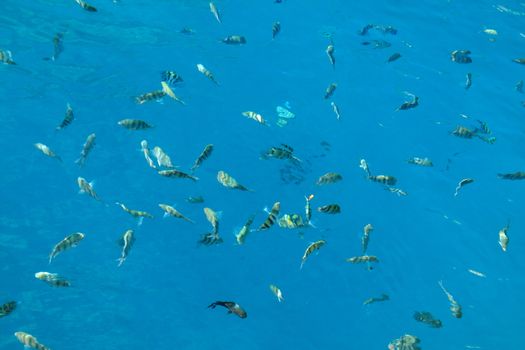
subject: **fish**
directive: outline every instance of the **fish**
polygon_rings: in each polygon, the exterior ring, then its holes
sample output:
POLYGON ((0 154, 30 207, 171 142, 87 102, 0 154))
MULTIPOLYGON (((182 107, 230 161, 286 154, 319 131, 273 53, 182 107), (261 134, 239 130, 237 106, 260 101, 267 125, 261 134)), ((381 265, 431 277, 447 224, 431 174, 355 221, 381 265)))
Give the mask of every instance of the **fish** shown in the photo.
POLYGON ((468 56, 472 53, 468 50, 456 50, 451 53, 451 59, 452 61, 457 63, 464 64, 472 63, 472 58, 468 56))
POLYGON ((467 271, 472 274, 479 277, 486 278, 486 275, 478 271, 472 269, 468 269, 467 271))
POLYGON ((361 239, 362 245, 363 254, 366 254, 366 252, 368 245, 370 237, 370 233, 372 232, 374 228, 373 228, 372 224, 368 224, 364 226, 363 231, 363 235, 361 239))
POLYGON ((374 182, 376 182, 391 186, 393 186, 397 183, 397 179, 393 176, 387 175, 371 175, 367 177, 369 178, 368 179, 374 182))
POLYGON ((372 41, 367 41, 360 43, 365 46, 370 46, 374 48, 375 49, 380 49, 387 48, 391 46, 391 43, 387 41, 383 40, 370 40, 372 41))
POLYGON ((172 206, 165 204, 159 204, 159 207, 165 212, 164 217, 171 216, 182 219, 188 222, 193 223, 194 223, 194 221, 188 218, 181 213, 172 206))
POLYGON ((13 312, 16 308, 17 306, 17 302, 15 301, 10 301, 0 305, 0 318, 7 316, 13 312))
POLYGON ((294 149, 290 146, 282 143, 280 147, 272 147, 266 151, 265 151, 261 157, 263 159, 273 158, 280 159, 287 159, 297 163, 303 162, 300 159, 293 155, 294 149))
POLYGON ((12 60, 12 55, 11 51, 7 50, 0 50, 0 62, 10 65, 16 65, 16 62, 12 60))
POLYGON ((400 105, 395 111, 412 109, 419 105, 419 97, 415 95, 411 94, 408 95, 412 97, 412 101, 407 101, 400 105))
POLYGON ((452 132, 453 135, 458 137, 463 138, 470 139, 477 135, 477 130, 472 130, 466 127, 458 125, 452 132))
POLYGON ((141 149, 146 160, 149 166, 154 169, 158 169, 157 168, 155 164, 150 155, 150 150, 148 146, 148 144, 146 140, 142 140, 141 143, 141 149))
POLYGON ((496 36, 498 35, 498 33, 495 29, 487 28, 488 29, 484 29, 483 32, 489 35, 496 36))
POLYGON ((401 189, 392 187, 385 187, 385 190, 387 190, 398 195, 399 196, 406 196, 407 194, 406 192, 401 189))
POLYGON ((89 195, 91 197, 97 200, 101 200, 100 199, 94 189, 94 182, 89 182, 85 179, 81 177, 77 177, 77 183, 79 187, 79 193, 85 193, 89 195))
POLYGON ((253 190, 247 188, 239 183, 237 180, 227 173, 221 170, 217 172, 217 181, 225 187, 233 189, 235 189, 243 191, 248 191, 253 192, 253 190))
POLYGON ((231 35, 233 36, 228 36, 221 40, 223 43, 231 45, 237 45, 246 44, 247 42, 245 37, 240 35, 231 35))
POLYGON ((222 23, 221 21, 221 17, 218 10, 216 6, 213 2, 210 2, 209 5, 211 13, 213 14, 216 20, 220 23, 222 23))
MULTIPOLYGON (((14 334, 18 341, 23 344, 25 348, 33 348, 39 350, 50 350, 49 348, 39 342, 36 337, 32 336, 31 334, 20 331, 18 331, 14 333, 14 334)), ((76 0, 77 2, 82 0, 76 0)))
POLYGON ((525 172, 519 171, 517 172, 511 173, 497 174, 497 175, 500 179, 511 180, 524 180, 525 178, 525 172))
POLYGON ((418 337, 408 334, 406 334, 401 337, 392 341, 388 344, 388 350, 421 350, 420 345, 419 347, 420 340, 418 337))
POLYGON ((270 212, 269 212, 267 217, 265 221, 261 224, 257 230, 257 231, 261 231, 266 230, 273 226, 277 220, 277 216, 279 215, 280 209, 280 202, 275 202, 272 207, 270 212))
POLYGON ((97 9, 93 6, 89 4, 83 0, 75 0, 80 6, 80 7, 89 12, 97 12, 97 9))
POLYGON ((335 113, 337 121, 338 120, 342 119, 341 118, 340 110, 338 106, 334 103, 336 102, 331 102, 331 105, 334 113, 335 113))
POLYGON ((439 319, 435 319, 431 313, 429 312, 424 311, 422 312, 418 312, 416 311, 413 316, 413 318, 417 321, 428 325, 433 328, 440 328, 442 327, 442 323, 439 319))
POLYGON ((269 288, 276 297, 279 303, 283 301, 284 301, 284 299, 281 291, 276 285, 270 284, 269 288))
POLYGON ((81 151, 80 156, 75 162, 77 164, 81 167, 85 164, 87 157, 95 145, 96 135, 97 134, 93 133, 88 135, 81 151))
POLYGON ((183 78, 176 72, 167 70, 160 73, 161 81, 163 81, 171 85, 175 85, 184 82, 183 78))
POLYGON ((168 156, 160 147, 156 146, 153 149, 153 154, 156 159, 157 159, 157 163, 159 167, 161 166, 165 167, 172 168, 174 167, 169 156, 168 156))
POLYGON ((468 73, 466 74, 465 89, 469 89, 472 85, 472 74, 470 73, 468 73))
POLYGON ((247 236, 250 232, 250 228, 254 220, 255 216, 256 215, 251 215, 241 229, 235 234, 236 240, 239 245, 245 244, 244 243, 247 236))
POLYGON ((213 229, 213 233, 218 233, 219 229, 219 213, 218 213, 212 209, 207 207, 206 206, 203 210, 206 218, 210 224, 211 224, 213 229))
POLYGON ((120 257, 117 259, 118 263, 118 267, 119 267, 124 263, 128 256, 135 241, 134 235, 134 231, 130 229, 123 234, 123 235, 119 241, 119 245, 121 245, 122 249, 120 257))
POLYGON ((447 291, 443 285, 442 281, 439 281, 438 284, 443 291, 446 295, 449 301, 450 305, 450 310, 453 316, 458 319, 462 317, 462 309, 461 305, 459 305, 452 295, 447 291))
POLYGON ((243 319, 247 317, 247 312, 238 304, 232 301, 216 301, 209 305, 208 308, 212 308, 213 309, 217 306, 221 306, 227 308, 228 310, 228 314, 232 313, 243 319))
POLYGON ((379 262, 379 260, 376 256, 368 255, 363 255, 361 256, 357 256, 349 258, 346 259, 346 262, 349 262, 355 264, 360 263, 364 263, 375 262, 375 263, 379 262))
POLYGON ((335 50, 334 46, 333 44, 329 44, 326 49, 326 53, 328 57, 330 63, 335 69, 335 64, 336 62, 334 54, 335 50))
POLYGON ((363 305, 368 305, 376 302, 380 302, 389 300, 389 296, 386 294, 382 294, 381 297, 373 297, 368 299, 363 302, 363 305))
POLYGON ((320 178, 316 181, 316 185, 323 185, 332 184, 340 181, 344 178, 339 173, 329 172, 325 174, 319 177, 320 178))
POLYGON ((54 287, 69 287, 72 285, 69 281, 55 273, 43 272, 38 272, 36 273, 35 274, 35 278, 45 282, 50 285, 54 287))
POLYGON ((200 241, 199 239, 198 243, 209 246, 210 245, 219 244, 223 243, 223 239, 219 236, 218 232, 214 233, 206 233, 202 235, 200 241))
POLYGON ((145 130, 151 128, 153 127, 146 122, 142 120, 136 119, 123 119, 118 122, 118 125, 130 130, 145 130))
POLYGON ((289 229, 302 228, 306 226, 300 214, 284 214, 280 219, 279 217, 278 223, 279 227, 285 228, 289 229))
POLYGON ((63 43, 62 38, 63 40, 63 34, 61 33, 56 33, 52 41, 53 41, 54 51, 52 56, 50 57, 45 57, 44 60, 49 60, 53 61, 57 60, 59 56, 63 51, 63 43))
POLYGON ((432 161, 428 158, 413 157, 406 161, 410 164, 412 164, 427 167, 432 167, 433 165, 432 161))
POLYGON ((60 156, 59 156, 46 145, 42 143, 36 143, 33 145, 45 155, 49 157, 54 158, 62 162, 62 160, 60 156))
POLYGON ((340 205, 336 204, 329 204, 317 208, 317 211, 322 213, 329 214, 338 214, 341 212, 341 208, 340 205))
POLYGON ((181 99, 177 96, 176 96, 174 92, 169 85, 165 81, 161 81, 162 91, 163 93, 176 101, 183 105, 186 105, 186 103, 181 99))
POLYGON ((158 174, 165 177, 171 178, 175 178, 190 179, 193 181, 198 181, 198 178, 189 174, 183 172, 175 169, 171 169, 167 170, 162 170, 158 171, 158 174))
POLYGON ((521 80, 517 82, 515 86, 515 90, 520 93, 523 93, 524 82, 525 81, 521 80))
POLYGON ((187 35, 191 35, 195 34, 195 31, 191 28, 187 27, 183 27, 183 28, 179 30, 179 33, 187 35))
POLYGON ((300 270, 304 265, 304 264, 308 258, 314 251, 318 250, 326 244, 326 240, 319 240, 309 244, 305 251, 301 260, 300 270))
POLYGON ((400 53, 395 53, 388 57, 387 63, 393 62, 397 60, 402 57, 400 53))
POLYGON ((204 202, 204 198, 201 196, 191 196, 187 197, 186 201, 193 204, 203 203, 204 202))
POLYGON ((49 263, 57 256, 62 252, 70 248, 72 248, 76 247, 79 243, 79 242, 83 240, 85 236, 84 234, 79 232, 76 232, 69 235, 56 244, 53 248, 52 251, 49 256, 49 263))
POLYGON ((474 182, 474 179, 470 178, 465 178, 460 181, 455 189, 454 197, 455 195, 456 197, 459 193, 460 189, 464 186, 468 184, 470 184, 474 182))
POLYGON ((272 28, 272 39, 275 39, 280 32, 281 30, 281 25, 279 21, 277 21, 273 23, 272 28))
POLYGON ((242 115, 246 117, 254 120, 261 124, 266 125, 268 125, 267 124, 263 117, 259 114, 255 112, 251 111, 244 111, 246 112, 242 112, 242 115))
POLYGON ((219 85, 218 81, 215 79, 214 74, 203 65, 201 64, 197 64, 196 66, 198 71, 201 73, 211 81, 216 84, 219 85))
POLYGON ((154 101, 160 101, 165 95, 166 97, 166 92, 163 90, 157 90, 150 92, 139 95, 135 97, 135 102, 138 104, 143 104, 147 102, 154 101))
POLYGON ((335 91, 337 87, 337 85, 336 83, 332 83, 326 88, 325 92, 324 99, 327 99, 331 98, 335 91))
POLYGON ((507 234, 508 230, 509 230, 510 224, 506 224, 508 225, 506 226, 500 230, 498 235, 499 237, 499 244, 504 253, 505 251, 506 253, 508 245, 509 241, 509 238, 507 234))
POLYGON ((311 220, 312 212, 310 201, 314 198, 314 195, 312 194, 308 196, 305 196, 306 203, 305 206, 305 215, 307 223, 310 224, 311 220))
POLYGON ((517 59, 513 59, 512 61, 519 64, 525 64, 525 58, 515 58, 517 59))
POLYGON ((153 215, 145 211, 142 211, 130 209, 125 205, 122 203, 118 202, 114 203, 119 206, 126 212, 132 216, 132 217, 141 219, 144 218, 148 218, 153 219, 154 217, 153 215))
POLYGON ((486 122, 479 120, 476 121, 480 124, 479 128, 476 128, 475 131, 478 132, 485 134, 491 134, 492 132, 488 126, 488 125, 486 122))
POLYGON ((204 161, 209 158, 212 153, 214 148, 214 144, 208 144, 197 158, 194 163, 190 170, 192 174, 197 170, 204 161))

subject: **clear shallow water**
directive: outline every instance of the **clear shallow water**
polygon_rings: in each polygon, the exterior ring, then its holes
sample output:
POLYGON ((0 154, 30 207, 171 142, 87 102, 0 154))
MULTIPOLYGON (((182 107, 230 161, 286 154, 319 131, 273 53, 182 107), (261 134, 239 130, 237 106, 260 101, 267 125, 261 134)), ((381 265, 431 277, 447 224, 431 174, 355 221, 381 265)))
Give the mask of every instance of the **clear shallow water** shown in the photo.
POLYGON ((12 334, 19 329, 30 333, 52 349, 180 348, 185 349, 386 348, 389 341, 406 333, 419 336, 422 349, 521 348, 525 318, 523 314, 524 182, 498 180, 496 173, 524 171, 522 94, 514 90, 517 81, 525 78, 524 67, 510 60, 523 56, 523 5, 518 2, 413 1, 350 4, 343 1, 309 2, 217 1, 224 23, 219 25, 210 13, 207 1, 94 1, 98 13, 85 12, 73 1, 35 1, 28 3, 4 0, 0 17, 0 49, 12 51, 16 66, 1 65, 2 89, 0 96, 2 162, 0 214, 0 258, 2 270, 1 301, 18 300, 18 310, 0 320, 0 346, 8 350, 22 347, 12 334), (304 195, 314 193, 313 206, 336 202, 342 206, 342 214, 330 216, 314 213, 315 228, 299 231, 276 228, 250 235, 245 245, 237 246, 233 234, 255 212, 255 228, 266 218, 262 209, 280 200, 283 213, 304 212, 304 195), (140 151, 141 139, 161 147, 186 171, 207 143, 214 143, 215 151, 197 172, 198 182, 162 178, 148 168, 140 151), (290 144, 307 164, 301 184, 285 184, 279 176, 285 161, 258 159, 261 152, 280 143, 290 144), (188 104, 184 106, 165 98, 163 103, 134 104, 133 97, 159 88, 159 72, 170 69, 179 72, 186 82, 174 91, 188 104), (343 261, 360 253, 361 228, 368 223, 375 225, 368 251, 381 259, 373 271, 343 261), (400 197, 365 179, 358 163, 364 157, 374 172, 395 175, 408 196, 400 197), (449 135, 457 124, 474 127, 478 118, 488 123, 497 139, 494 145, 449 135), (220 231, 225 243, 210 247, 198 246, 197 239, 210 229, 201 209, 206 206, 222 212, 220 231), (59 240, 76 230, 86 233, 86 240, 48 265, 48 253, 59 240), (117 269, 118 239, 129 227, 135 230, 137 240, 125 264, 117 269), (249 312, 246 320, 205 307, 215 300, 234 300, 249 312), (36 271, 58 272, 71 280, 72 288, 55 289, 33 278, 36 271), (215 179, 218 170, 226 170, 255 193, 245 193, 222 188, 215 179), (74 165, 86 136, 95 131, 98 140, 83 169, 74 165), (107 206, 77 192, 77 176, 96 181, 95 188, 107 206), (115 200, 156 215, 137 227, 137 221, 112 204, 115 200), (142 118, 156 126, 148 131, 127 131, 115 124, 122 118, 142 118), (441 280, 463 307, 463 319, 454 319, 437 281, 441 280), (158 203, 176 204, 180 211, 196 221, 195 225, 162 216, 158 203), (275 107, 289 101, 296 118, 283 128, 276 127, 275 107), (391 25, 399 30, 395 37, 374 32, 364 38, 356 33, 368 23, 391 25), (432 329, 411 318, 415 311, 429 311, 443 322, 443 329, 432 329), (332 100, 340 106, 343 118, 338 122, 322 93, 331 81, 339 84, 332 100), (301 256, 309 242, 324 238, 328 243, 299 270, 301 256), (342 173, 343 182, 323 187, 314 186, 317 178, 330 170, 342 173), (53 53, 52 37, 64 31, 64 51, 55 62, 41 60, 53 53), (36 141, 49 145, 65 160, 63 164, 43 156, 32 146, 36 141), (473 64, 461 65, 450 61, 451 50, 471 49, 473 64), (420 106, 407 111, 394 111, 406 98, 404 90, 420 96, 420 106), (249 42, 241 47, 227 46, 217 41, 230 34, 244 34, 249 42), (76 120, 66 129, 56 132, 68 102, 73 106, 76 120), (257 110, 272 124, 268 129, 240 115, 245 110, 257 110), (505 254, 498 245, 498 232, 510 220, 510 245, 505 254), (337 64, 333 70, 324 52, 329 42, 324 33, 333 33, 337 64), (434 168, 414 167, 405 161, 414 155, 431 157, 434 168), (213 71, 221 86, 214 86, 194 68, 200 62, 213 71), (361 45, 362 40, 387 40, 393 45, 382 50, 361 45), (281 287, 286 301, 279 305, 267 287, 271 282, 281 287), (454 198, 454 187, 466 176, 476 179, 454 198), (364 299, 388 293, 390 301, 363 306, 364 299), (188 204, 184 199, 190 195, 204 195, 204 205, 188 204), (283 31, 271 41, 271 24, 279 19, 283 31), (194 28, 196 34, 188 37, 177 32, 184 26, 194 28), (473 73, 473 87, 464 90, 465 74, 473 73), (484 31, 485 27, 499 31, 493 43, 484 31), (403 54, 397 62, 385 63, 394 51, 403 54), (467 272, 469 268, 486 273, 482 279, 467 272))

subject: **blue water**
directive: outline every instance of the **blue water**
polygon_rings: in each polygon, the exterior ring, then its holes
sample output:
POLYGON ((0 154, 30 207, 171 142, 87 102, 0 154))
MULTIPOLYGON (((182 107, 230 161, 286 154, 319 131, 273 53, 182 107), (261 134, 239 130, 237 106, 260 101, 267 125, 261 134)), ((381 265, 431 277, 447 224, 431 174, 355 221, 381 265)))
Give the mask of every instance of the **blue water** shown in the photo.
POLYGON ((525 181, 503 181, 495 175, 525 170, 523 95, 515 90, 516 83, 525 77, 525 67, 511 60, 525 56, 525 5, 517 1, 282 1, 216 1, 224 23, 218 24, 205 1, 90 0, 99 12, 86 12, 72 0, 0 1, 0 50, 10 50, 17 65, 0 65, 1 170, 0 233, 0 302, 19 301, 13 314, 0 319, 0 349, 21 349, 13 333, 25 330, 51 349, 386 349, 389 342, 407 333, 420 337, 422 349, 521 349, 525 340, 524 278, 525 181), (236 245, 234 234, 254 212, 256 229, 268 215, 262 210, 280 200, 282 213, 304 213, 304 196, 313 193, 312 207, 338 202, 343 209, 340 215, 313 214, 314 229, 288 230, 274 226, 269 231, 251 233, 243 246, 236 245), (147 166, 139 147, 142 139, 165 150, 180 169, 187 172, 206 144, 215 144, 213 155, 196 171, 199 181, 163 178, 147 166), (185 81, 174 90, 186 103, 185 107, 166 97, 162 101, 136 105, 132 97, 160 88, 160 71, 175 70, 185 81), (292 146, 305 165, 298 184, 280 179, 287 160, 260 159, 261 152, 283 143, 292 146), (361 230, 368 222, 374 225, 368 251, 381 259, 372 271, 344 260, 361 254, 361 230), (196 243, 210 227, 203 214, 204 206, 222 212, 219 231, 225 243, 207 247, 196 243), (407 196, 399 196, 366 179, 358 161, 365 158, 375 173, 394 175, 407 196), (457 125, 477 127, 477 119, 487 122, 497 140, 493 145, 477 139, 461 139, 450 134, 457 125), (49 266, 47 257, 57 241, 78 230, 87 236, 76 248, 63 252, 49 266), (115 243, 127 229, 135 229, 136 241, 125 264, 116 267, 121 248, 115 243), (71 288, 54 288, 33 277, 38 270, 58 273, 71 280, 71 288), (236 301, 249 313, 246 320, 206 306, 217 300, 236 301), (225 170, 254 193, 225 189, 215 181, 218 170, 225 170), (88 134, 95 132, 98 140, 82 169, 74 163, 88 134), (144 119, 156 127, 145 131, 128 131, 116 124, 123 118, 144 119), (443 322, 442 329, 433 329, 412 319, 414 311, 428 311, 443 322), (172 204, 197 224, 163 217, 157 203, 172 204), (77 176, 93 181, 102 203, 78 193, 77 176), (113 203, 117 201, 155 215, 141 224, 113 203), (394 36, 373 30, 365 37, 356 33, 368 23, 394 26, 399 32, 394 36), (463 319, 453 318, 439 279, 463 308, 463 319), (288 102, 296 118, 279 128, 275 108, 288 102), (329 171, 343 174, 343 182, 321 187, 314 185, 318 177, 329 171), (299 269, 302 256, 309 243, 323 238, 327 243, 299 269), (52 37, 63 32, 64 50, 55 62, 41 59, 53 54, 52 37), (74 108, 75 121, 62 131, 54 130, 63 118, 67 102, 74 108), (472 64, 460 64, 450 61, 451 51, 471 50, 472 64), (44 142, 63 158, 63 163, 44 156, 32 144, 44 142), (218 40, 233 33, 246 36, 246 46, 228 46, 218 40), (498 244, 498 232, 510 221, 509 248, 504 253, 498 244), (408 99, 405 90, 420 97, 419 107, 404 111, 394 111, 408 99), (268 120, 269 128, 241 116, 242 111, 255 110, 268 120), (417 167, 405 161, 414 156, 432 158, 434 168, 417 167), (195 69, 200 62, 212 71, 221 85, 215 86, 195 69), (325 53, 331 35, 335 48, 336 66, 333 70, 325 53), (270 283, 279 286, 286 300, 279 304, 268 288, 270 283), (375 49, 361 42, 386 39, 393 46, 375 49), (323 100, 325 88, 334 81, 339 85, 331 100, 323 100), (387 293, 391 300, 363 306, 364 300, 387 293), (454 197, 454 188, 463 177, 475 179, 454 197), (278 19, 283 31, 272 41, 271 25, 278 19), (205 204, 190 204, 184 200, 189 196, 203 195, 205 204), (343 116, 336 120, 329 101, 339 104, 343 116), (472 88, 465 90, 465 74, 473 73, 472 88), (398 61, 385 63, 394 51, 403 55, 398 61), (178 33, 184 26, 195 30, 193 36, 178 33), (468 273, 468 268, 485 273, 485 278, 468 273), (482 31, 488 28, 497 30, 497 37, 482 31))

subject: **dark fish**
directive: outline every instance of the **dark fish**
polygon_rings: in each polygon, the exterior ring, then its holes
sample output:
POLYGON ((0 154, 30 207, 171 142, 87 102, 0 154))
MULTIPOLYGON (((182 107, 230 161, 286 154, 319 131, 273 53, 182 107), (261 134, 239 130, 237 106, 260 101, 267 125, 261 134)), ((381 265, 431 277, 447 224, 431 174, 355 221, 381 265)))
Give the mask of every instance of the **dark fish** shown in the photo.
POLYGON ((203 203, 204 202, 204 198, 201 196, 191 196, 187 197, 186 201, 193 204, 203 203))
POLYGON ((162 72, 161 73, 161 81, 164 81, 171 85, 176 85, 177 83, 181 83, 183 82, 183 78, 178 74, 174 71, 171 71, 167 70, 162 72))
POLYGON ((329 172, 319 177, 319 178, 316 183, 316 185, 321 185, 332 184, 340 181, 344 178, 339 173, 329 172))
POLYGON ((517 58, 512 60, 514 61, 512 62, 515 62, 519 64, 525 64, 525 58, 517 58))
POLYGON ((153 127, 146 122, 142 120, 134 119, 123 119, 118 122, 118 125, 130 130, 144 130, 153 127))
POLYGON ((519 172, 511 173, 500 174, 496 175, 501 179, 512 180, 524 180, 525 178, 525 172, 517 171, 519 172))
POLYGON ((16 309, 17 303, 16 301, 9 301, 0 306, 0 318, 4 317, 8 315, 14 311, 16 309))
POLYGON ((400 107, 398 107, 396 111, 399 110, 406 110, 414 108, 418 106, 419 104, 419 97, 414 95, 410 95, 412 96, 412 101, 408 101, 403 103, 400 107))
POLYGON ((179 29, 179 33, 187 35, 191 35, 195 34, 195 31, 192 29, 188 27, 183 27, 180 31, 179 29))
POLYGON ((334 93, 337 87, 337 84, 335 83, 331 83, 326 89, 324 97, 324 99, 329 99, 334 93))
POLYGON ((57 130, 63 129, 72 123, 74 119, 74 115, 73 110, 69 103, 67 103, 67 107, 64 118, 63 119, 59 126, 56 127, 57 130))
POLYGON ((341 208, 340 205, 336 204, 329 204, 317 208, 317 211, 322 213, 331 214, 338 214, 341 212, 341 208))
POLYGON ((211 245, 223 243, 223 239, 220 237, 218 233, 207 233, 202 235, 200 240, 197 242, 204 245, 211 245))
POLYGON ((517 82, 515 86, 516 91, 520 93, 523 93, 524 82, 525 81, 521 80, 517 82))
POLYGON ((386 294, 382 294, 382 296, 380 297, 376 297, 370 298, 364 301, 363 304, 363 305, 367 305, 372 303, 385 301, 389 300, 389 296, 386 294))
POLYGON ((44 58, 44 60, 49 60, 53 61, 57 60, 59 55, 63 52, 63 43, 62 41, 63 35, 62 33, 58 33, 53 37, 53 41, 54 49, 53 56, 44 58))
POLYGON ((281 147, 272 147, 268 150, 262 154, 261 158, 266 159, 270 158, 283 159, 287 159, 291 160, 295 162, 301 162, 301 160, 293 155, 294 149, 290 146, 285 144, 281 144, 281 147))
POLYGON ((313 252, 318 250, 326 244, 326 240, 319 240, 309 244, 305 251, 301 260, 300 270, 304 265, 304 264, 308 258, 313 252))
POLYGON ((354 264, 359 263, 379 262, 379 260, 376 256, 364 255, 362 256, 357 256, 346 259, 346 261, 354 264))
POLYGON ((359 32, 358 30, 358 34, 363 36, 368 34, 369 30, 374 28, 374 25, 370 24, 365 25, 359 32))
POLYGON ((193 166, 190 168, 192 174, 205 160, 209 158, 213 151, 213 144, 207 144, 202 152, 195 161, 193 166))
POLYGON ((217 306, 221 306, 227 308, 228 310, 228 314, 232 313, 243 319, 247 317, 247 314, 245 310, 238 304, 234 302, 228 301, 216 301, 208 306, 208 308, 212 308, 213 309, 217 306))
POLYGON ((458 125, 452 132, 452 134, 458 137, 470 139, 475 136, 476 136, 477 130, 472 130, 466 127, 458 125))
POLYGON ((50 254, 49 258, 49 262, 50 264, 53 258, 54 258, 62 252, 70 248, 75 247, 77 246, 80 241, 84 239, 85 235, 83 233, 77 232, 66 237, 54 246, 52 251, 50 254))
POLYGON ((401 57, 401 54, 399 53, 395 53, 393 54, 388 58, 387 62, 391 62, 395 61, 401 57))
POLYGON ((233 45, 246 44, 247 41, 246 40, 244 36, 237 35, 233 35, 231 36, 226 37, 220 41, 224 42, 222 43, 233 45))
POLYGON ((16 65, 16 63, 12 60, 12 56, 11 51, 4 51, 0 50, 0 62, 11 65, 16 65))
POLYGON ((281 26, 279 21, 277 21, 273 23, 272 28, 272 39, 275 39, 278 34, 279 34, 281 30, 281 26))
POLYGON ((429 312, 424 311, 422 312, 415 312, 413 316, 413 318, 417 321, 428 325, 433 328, 440 328, 442 327, 442 323, 439 319, 435 319, 431 313, 429 312))
POLYGON ((458 63, 465 64, 472 63, 472 59, 468 56, 472 53, 468 50, 456 50, 451 53, 451 60, 458 63))
POLYGON ((460 181, 456 187, 455 190, 454 196, 456 196, 458 195, 461 188, 468 184, 470 184, 474 182, 474 179, 470 178, 465 178, 460 181))
POLYGON ((181 178, 190 179, 194 181, 198 181, 198 178, 175 169, 170 169, 168 170, 164 170, 158 171, 158 174, 165 177, 181 178))
POLYGON ((89 4, 82 0, 75 0, 83 9, 89 12, 97 12, 97 9, 93 6, 89 4))

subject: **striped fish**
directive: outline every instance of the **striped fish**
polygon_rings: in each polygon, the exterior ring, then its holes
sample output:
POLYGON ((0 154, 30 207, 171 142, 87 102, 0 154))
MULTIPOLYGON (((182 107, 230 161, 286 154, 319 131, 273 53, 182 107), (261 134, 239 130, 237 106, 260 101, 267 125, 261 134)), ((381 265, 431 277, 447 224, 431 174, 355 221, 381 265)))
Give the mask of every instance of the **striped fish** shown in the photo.
POLYGON ((347 262, 354 263, 354 264, 358 263, 379 262, 379 259, 375 256, 364 255, 362 256, 357 256, 346 259, 347 262))
POLYGON ((58 130, 60 130, 66 127, 72 123, 74 119, 74 115, 73 110, 70 104, 68 102, 64 118, 60 124, 55 128, 58 130))
POLYGON ((340 181, 344 178, 338 173, 330 172, 323 175, 317 180, 316 185, 323 185, 335 183, 340 181))
POLYGON ((307 259, 314 251, 318 250, 326 244, 326 241, 324 240, 320 240, 315 242, 309 244, 309 245, 306 249, 301 260, 300 270, 303 266, 307 259))
POLYGON ((226 37, 220 41, 224 42, 223 43, 231 45, 235 45, 246 44, 247 41, 246 40, 244 36, 237 35, 234 35, 226 37))
POLYGON ((124 203, 117 202, 115 203, 119 206, 126 212, 135 218, 148 218, 152 219, 155 217, 149 213, 145 211, 142 211, 130 209, 123 204, 124 203))
POLYGON ((97 200, 101 200, 100 199, 95 191, 93 187, 94 186, 94 182, 89 183, 87 180, 81 177, 77 177, 77 183, 79 187, 79 192, 81 193, 85 193, 91 197, 97 200))
POLYGON ((246 111, 241 114, 246 117, 254 120, 261 124, 266 125, 268 125, 267 124, 263 117, 259 114, 255 112, 251 111, 246 111))
POLYGON ((247 221, 237 234, 236 235, 235 234, 237 243, 240 245, 244 244, 245 240, 247 236, 250 232, 250 227, 254 221, 255 215, 252 215, 247 221))
POLYGON ((370 175, 368 178, 369 180, 383 184, 391 186, 393 186, 397 183, 397 179, 395 177, 387 175, 370 175))
POLYGON ((275 39, 278 34, 279 34, 281 30, 281 26, 279 21, 277 21, 273 23, 272 28, 272 39, 275 39))
POLYGON ((219 183, 228 188, 235 189, 243 191, 248 191, 253 192, 253 190, 247 188, 239 183, 237 180, 227 173, 221 170, 220 170, 217 175, 217 179, 219 183))
POLYGON ((162 99, 166 94, 166 92, 162 90, 154 90, 156 91, 149 92, 135 97, 135 102, 138 104, 143 104, 147 102, 154 101, 158 101, 162 99))
POLYGON ((135 241, 134 235, 134 231, 130 229, 124 233, 122 237, 119 241, 119 243, 122 247, 121 256, 117 259, 118 263, 118 267, 119 267, 124 263, 128 256, 135 241))
POLYGON ((170 169, 168 170, 164 170, 158 171, 158 174, 165 177, 174 178, 179 178, 190 179, 197 182, 198 178, 196 177, 191 175, 175 169, 170 169))
POLYGON ((177 96, 176 96, 174 92, 170 87, 165 81, 161 81, 162 91, 163 93, 176 101, 182 104, 182 105, 186 105, 186 103, 181 99, 177 96))
POLYGON ((266 219, 257 230, 257 231, 261 231, 269 229, 270 227, 274 225, 277 220, 277 216, 279 215, 280 207, 280 202, 275 202, 277 203, 274 203, 266 219))
POLYGON ((0 318, 7 316, 15 310, 17 306, 17 302, 15 301, 9 301, 0 306, 0 318))
POLYGON ((123 119, 118 122, 118 125, 130 130, 144 130, 153 127, 146 122, 142 120, 136 119, 123 119))
POLYGON ((197 64, 196 66, 198 71, 201 73, 214 83, 218 85, 218 83, 214 76, 212 72, 208 70, 205 66, 201 64, 197 64))
POLYGON ((329 204, 317 208, 317 211, 322 213, 331 214, 339 214, 341 211, 341 209, 339 205, 337 204, 329 204))
POLYGON ((38 342, 37 338, 33 336, 30 334, 20 331, 14 333, 15 337, 19 340, 18 341, 24 345, 24 347, 37 349, 38 350, 49 350, 49 348, 38 342))
POLYGON ((188 222, 193 223, 195 222, 185 216, 177 210, 172 206, 165 204, 159 204, 159 207, 165 212, 164 217, 171 216, 182 219, 188 222))
POLYGON ((331 83, 326 89, 324 97, 324 99, 329 99, 334 93, 337 87, 337 84, 335 83, 331 83))
POLYGON ((183 82, 183 78, 178 74, 174 71, 164 71, 162 72, 161 73, 161 81, 165 81, 167 83, 171 85, 175 85, 183 82))
POLYGON ((34 277, 54 287, 69 287, 72 285, 69 281, 55 273, 43 272, 37 272, 34 277))
POLYGON ((36 143, 33 145, 45 155, 49 157, 54 158, 62 162, 62 160, 60 156, 59 156, 46 145, 42 143, 36 143))
POLYGON ((153 154, 154 156, 157 160, 158 166, 162 166, 170 168, 174 167, 169 156, 160 148, 160 147, 156 146, 153 149, 153 154))
POLYGON ((12 60, 12 56, 11 51, 5 50, 7 51, 0 50, 0 62, 4 63, 5 64, 16 65, 16 63, 12 60))
POLYGON ((53 258, 54 258, 62 252, 70 248, 76 247, 80 241, 84 239, 85 235, 83 233, 77 232, 66 237, 54 246, 54 247, 49 257, 49 262, 50 264, 53 258))
POLYGON ((191 168, 191 173, 193 173, 202 163, 204 161, 209 158, 209 157, 213 151, 214 146, 212 145, 214 144, 207 144, 202 152, 195 161, 193 166, 191 168))
POLYGON ((142 140, 141 143, 141 149, 146 160, 148 164, 151 168, 156 169, 156 167, 152 159, 150 154, 150 150, 148 144, 146 140, 142 140))
POLYGON ((89 4, 83 0, 75 0, 80 6, 80 7, 89 12, 97 12, 97 9, 93 6, 89 4))

